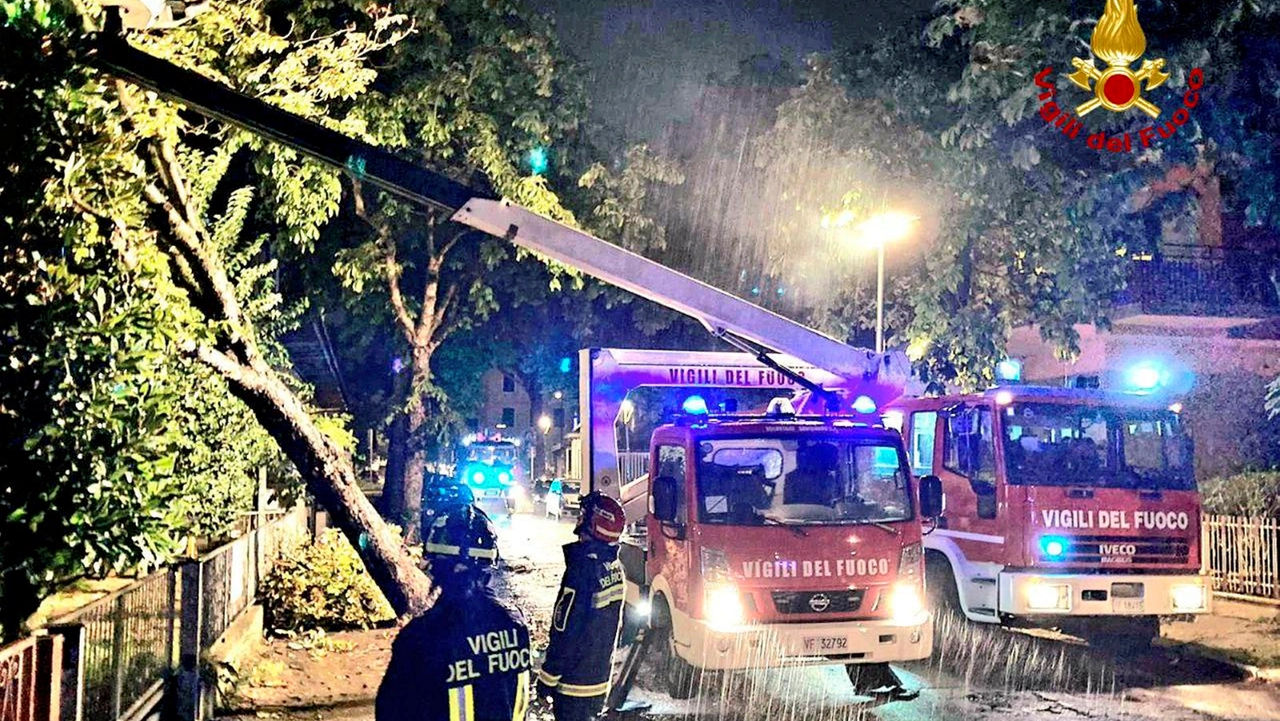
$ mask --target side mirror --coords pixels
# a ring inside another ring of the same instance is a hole
[[[670,476],[660,476],[654,482],[652,487],[654,516],[663,523],[675,523],[677,519],[678,497],[678,485],[676,479]]]
[[[927,475],[919,479],[920,511],[923,518],[936,518],[942,515],[945,509],[945,498],[943,492],[941,479],[934,475]]]

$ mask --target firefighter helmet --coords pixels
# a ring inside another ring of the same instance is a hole
[[[581,517],[574,533],[586,533],[597,540],[607,543],[617,543],[625,526],[625,512],[619,501],[598,491],[593,491],[581,499]]]
[[[495,565],[498,557],[496,535],[487,516],[473,505],[452,507],[436,518],[428,531],[423,552],[431,559],[453,560],[479,567]]]

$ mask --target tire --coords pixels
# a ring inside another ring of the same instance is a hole
[[[901,687],[901,681],[887,663],[876,663],[874,664],[857,664],[845,666],[846,672],[855,693],[862,695],[868,695],[879,689]]]
[[[671,614],[665,600],[659,599],[655,606],[655,619],[656,623],[651,632],[656,634],[655,642],[659,650],[659,669],[665,689],[672,699],[685,700],[696,695],[700,679],[700,673],[698,669],[680,657],[675,649],[672,631]]]
[[[945,556],[935,552],[926,553],[925,573],[926,577],[926,594],[929,605],[938,615],[945,614],[963,615],[959,598],[955,575],[950,563]]]

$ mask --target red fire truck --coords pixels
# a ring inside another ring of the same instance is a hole
[[[1143,645],[1159,635],[1160,617],[1208,613],[1212,592],[1200,569],[1200,499],[1193,476],[1191,446],[1179,420],[1180,407],[1157,395],[1009,385],[977,394],[903,400],[894,404],[892,425],[902,424],[915,474],[939,476],[945,492],[945,510],[924,540],[931,601],[977,622],[1054,627],[1108,644]]]
[[[749,354],[597,349],[583,352],[581,366],[591,402],[585,404],[598,481],[614,473],[614,419],[627,392],[642,386],[778,389],[790,396],[801,378],[839,392],[841,411],[813,413],[814,398],[801,391],[798,402],[806,412],[798,414],[789,399],[778,398],[763,413],[711,413],[700,395],[691,395],[671,422],[656,428],[650,443],[649,473],[624,487],[621,496],[636,533],[622,545],[629,613],[645,608],[662,658],[663,683],[672,697],[685,698],[694,692],[700,672],[792,664],[844,664],[855,687],[863,691],[898,687],[888,663],[926,658],[932,646],[932,619],[924,606],[921,516],[936,513],[942,498],[937,479],[914,483],[898,433],[882,425],[878,405],[897,397],[906,377],[889,372],[899,358],[869,356],[866,371],[850,381],[786,355],[770,355],[771,369]]]

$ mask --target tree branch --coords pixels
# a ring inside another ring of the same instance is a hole
[[[415,335],[415,326],[404,299],[400,283],[400,270],[397,263],[395,243],[389,228],[382,222],[375,221],[368,213],[360,181],[353,179],[353,197],[356,215],[377,234],[379,244],[383,251],[383,274],[388,290],[393,311],[397,322],[408,343],[413,344]]]

